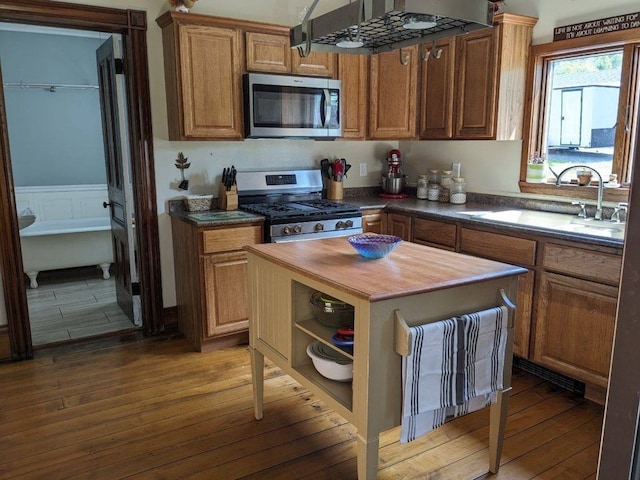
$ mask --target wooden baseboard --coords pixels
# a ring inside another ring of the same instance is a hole
[[[0,361],[11,360],[12,356],[11,349],[11,345],[9,335],[8,326],[3,324],[0,328]]]

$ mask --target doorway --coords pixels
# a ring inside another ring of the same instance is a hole
[[[163,331],[162,305],[154,170],[146,46],[146,13],[141,11],[116,9],[36,0],[30,2],[30,8],[24,8],[24,2],[18,0],[0,1],[0,22],[6,22],[57,27],[122,35],[128,122],[127,126],[129,149],[131,156],[131,177],[136,218],[135,236],[138,256],[141,260],[137,267],[140,289],[140,309],[143,322],[142,328],[145,334],[154,334]],[[0,261],[7,316],[7,326],[13,359],[30,358],[33,353],[25,284],[15,281],[23,278],[17,210],[15,201],[11,159],[6,125],[4,91],[0,90],[0,123],[2,127],[0,138],[0,192],[4,208],[0,209],[0,229],[3,233],[3,241],[0,247]]]
[[[124,225],[117,224],[115,228],[131,237],[134,212],[131,204],[130,161],[126,141],[126,110],[123,76],[114,74],[113,89],[99,85],[96,52],[100,49],[118,55],[121,50],[121,35],[18,24],[1,23],[0,28],[0,55],[17,211],[20,221],[29,215],[35,222],[20,229],[23,266],[26,274],[28,306],[32,343],[36,347],[130,329],[141,325],[139,308],[134,311],[131,292],[131,279],[137,272],[133,254],[117,260],[127,262],[126,269],[116,264],[109,217],[109,195],[105,170],[105,151],[117,152],[126,185],[126,210],[132,213]],[[129,272],[126,277],[127,302],[119,302],[116,278],[121,271]],[[102,115],[106,119],[113,119],[113,126],[104,133],[101,118],[101,104],[108,108],[113,105],[114,115]],[[106,92],[113,93],[114,102],[103,102]],[[134,251],[134,239],[128,238],[127,251]]]

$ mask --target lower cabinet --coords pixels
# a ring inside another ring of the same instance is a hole
[[[541,276],[538,296],[533,361],[556,371],[585,382],[606,388],[611,357],[617,304],[618,288],[585,280],[547,272],[542,272]]]
[[[386,232],[386,220],[387,214],[380,210],[362,210],[362,228],[364,233],[375,233],[382,234]]]
[[[622,255],[573,245],[563,245],[550,242],[545,244],[542,254],[542,266],[537,293],[535,329],[532,360],[553,370],[584,382],[587,386],[587,396],[602,403],[608,381],[617,306],[618,288],[622,264]],[[595,391],[599,388],[600,394],[590,394],[589,390]]]
[[[230,226],[200,227],[173,216],[172,223],[178,328],[197,350],[204,351],[225,346],[248,342],[247,258],[242,246],[262,242],[262,224]]]
[[[207,302],[206,331],[204,335],[208,338],[224,335],[248,329],[247,270],[247,260],[245,252],[233,252],[235,253],[212,255],[204,258],[205,289]]]
[[[401,238],[406,241],[411,241],[413,218],[409,216],[400,214],[388,213],[387,216],[387,233]]]
[[[518,287],[518,297],[516,301],[516,315],[514,327],[514,354],[524,358],[529,358],[530,333],[532,320],[532,304],[534,293],[535,273],[532,269],[535,264],[537,242],[534,240],[478,230],[462,227],[460,234],[460,252],[517,265],[530,269],[527,274],[519,276]]]
[[[599,403],[604,403],[612,351],[619,283],[622,264],[621,249],[558,241],[542,236],[522,236],[506,235],[493,228],[475,228],[459,222],[451,223],[387,212],[387,232],[418,243],[521,266],[528,269],[528,273],[519,276],[514,338],[514,354],[554,371],[586,383],[586,397]]]

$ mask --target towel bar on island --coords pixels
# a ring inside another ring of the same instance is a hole
[[[499,289],[496,304],[506,307],[508,314],[503,377],[503,388],[496,391],[495,403],[490,405],[490,422],[489,445],[490,462],[489,469],[493,474],[498,472],[504,437],[508,407],[509,393],[511,389],[511,375],[513,344],[513,330],[515,314],[515,305],[508,297],[504,289]],[[395,310],[394,339],[395,352],[404,357],[409,356],[413,350],[413,343],[412,332],[399,310]]]

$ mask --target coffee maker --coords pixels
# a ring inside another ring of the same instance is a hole
[[[387,160],[388,168],[387,173],[382,175],[382,185],[383,193],[380,197],[393,198],[403,198],[407,196],[403,191],[406,183],[406,176],[402,174],[401,167],[402,163],[400,150],[393,149],[389,151]]]

